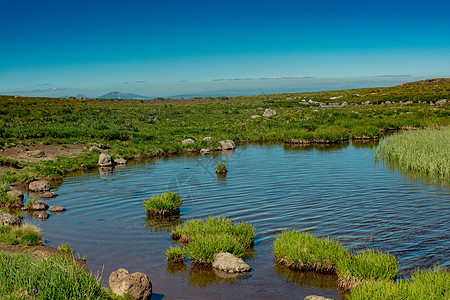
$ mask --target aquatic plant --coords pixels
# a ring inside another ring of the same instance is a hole
[[[183,262],[187,254],[186,249],[179,247],[172,247],[172,246],[165,252],[166,260],[170,262],[177,263]]]
[[[326,238],[318,238],[313,236],[308,232],[301,232],[295,229],[285,231],[276,237],[274,241],[273,253],[278,263],[286,265],[293,269],[305,271],[316,271],[326,273],[334,273],[337,262],[342,259],[349,256],[350,254],[339,242]]]
[[[148,214],[152,215],[156,215],[167,216],[175,214],[179,212],[179,208],[183,202],[183,198],[178,194],[172,191],[168,191],[159,195],[154,195],[148,198],[150,199],[144,201],[143,204],[144,208],[146,209]]]
[[[37,199],[38,198],[34,197],[26,201],[25,205],[25,209],[28,210],[30,210],[33,205]]]
[[[237,238],[232,235],[225,233],[216,234],[206,235],[201,238],[192,240],[186,247],[188,251],[190,257],[195,263],[206,264],[211,264],[214,260],[214,255],[220,252],[228,252],[238,257],[242,257],[246,248]]]
[[[227,166],[225,162],[220,162],[216,164],[216,173],[220,174],[227,173]]]
[[[354,288],[359,284],[364,281],[389,280],[394,280],[398,274],[398,262],[395,256],[388,253],[384,253],[380,251],[375,252],[374,250],[369,249],[357,254],[344,257],[338,260],[336,269],[338,277],[338,287],[342,290],[350,290]]]
[[[444,180],[450,180],[450,152],[448,148],[450,144],[450,127],[445,127],[438,129],[427,129],[402,132],[383,139],[375,151],[375,157],[379,159],[383,159],[396,165],[405,170],[417,171],[428,176]]]
[[[435,267],[428,270],[418,270],[413,273],[410,279],[394,281],[390,280],[369,281],[365,281],[352,290],[348,296],[348,300],[382,299],[435,299],[446,300],[450,299],[450,271],[439,267]]]

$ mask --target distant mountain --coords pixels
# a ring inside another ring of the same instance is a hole
[[[110,92],[99,97],[97,98],[104,99],[146,99],[151,99],[148,97],[136,94],[130,93],[124,93],[116,91],[112,91],[114,92]]]

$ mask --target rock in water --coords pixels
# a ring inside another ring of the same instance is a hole
[[[8,213],[0,212],[0,225],[20,225],[20,218],[14,215]]]
[[[32,204],[31,209],[32,210],[36,211],[47,210],[49,206],[48,205],[48,204],[43,201],[39,200],[37,201],[36,201]]]
[[[273,116],[277,114],[276,110],[268,108],[269,109],[266,109],[263,115],[263,117],[269,117]]]
[[[231,150],[235,149],[235,143],[231,140],[225,140],[223,141],[219,141],[222,150]]]
[[[23,201],[24,197],[24,195],[22,191],[18,190],[11,190],[7,192],[7,195],[11,197],[16,197],[21,201]]]
[[[118,158],[114,160],[114,163],[119,165],[123,165],[127,164],[127,160],[123,158]]]
[[[246,264],[244,260],[240,258],[238,258],[232,254],[227,252],[221,252],[217,254],[216,253],[215,259],[212,265],[215,268],[224,271],[232,273],[238,273],[247,272],[251,270],[251,267],[247,264]]]
[[[98,165],[101,167],[106,167],[111,166],[113,165],[113,161],[111,155],[110,155],[106,153],[101,153],[99,156]]]
[[[66,208],[62,206],[50,206],[49,209],[50,212],[62,212],[66,210]]]
[[[29,190],[35,192],[41,192],[48,191],[50,190],[50,186],[48,182],[45,180],[37,180],[39,181],[34,181],[29,184]]]
[[[311,295],[309,296],[307,296],[303,299],[306,300],[333,300],[335,299],[328,298],[322,297],[324,296]]]
[[[148,276],[142,273],[138,272],[131,274],[125,269],[121,268],[122,269],[112,272],[109,278],[109,283],[111,291],[115,294],[121,296],[128,292],[131,295],[136,299],[150,299],[152,294],[152,285]]]

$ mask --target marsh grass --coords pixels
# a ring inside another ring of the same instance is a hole
[[[274,243],[273,253],[278,263],[286,265],[292,269],[304,271],[315,271],[325,273],[334,273],[338,261],[350,255],[350,254],[339,242],[326,238],[318,238],[313,236],[308,232],[301,232],[295,229],[287,230],[275,238]]]
[[[193,262],[201,264],[209,264],[213,262],[214,254],[221,252],[229,252],[238,257],[244,256],[246,250],[253,246],[255,234],[255,227],[250,224],[242,222],[234,222],[223,216],[210,216],[205,219],[193,219],[186,222],[183,226],[179,225],[172,232],[172,239],[179,240],[186,245],[186,250]]]
[[[171,191],[169,191],[159,195],[152,195],[149,199],[144,201],[143,205],[149,215],[153,215],[168,216],[176,214],[179,212],[179,208],[183,202],[183,198],[178,194]]]
[[[73,258],[65,255],[60,255],[45,257],[38,259],[34,259],[25,254],[11,253],[0,252],[0,297],[8,299],[113,299],[101,286],[99,279],[93,277],[85,271],[79,268]]]
[[[435,267],[428,270],[418,270],[413,273],[410,279],[395,281],[390,280],[366,281],[362,283],[352,290],[348,297],[349,300],[381,299],[431,299],[446,300],[450,299],[450,271],[439,267]]]
[[[434,177],[445,180],[450,180],[450,153],[449,149],[450,141],[450,127],[445,127],[438,129],[429,129],[401,132],[383,139],[375,151],[375,157],[378,159],[383,159],[396,165],[401,169],[416,171]]]
[[[165,252],[166,260],[173,263],[179,263],[183,262],[186,256],[187,252],[185,248],[177,247],[172,247],[172,246]]]
[[[375,252],[374,250],[369,249],[355,255],[348,256],[338,260],[336,265],[336,269],[338,277],[338,287],[342,290],[346,291],[351,290],[364,281],[391,280],[393,281],[398,276],[398,262],[396,257],[388,253],[384,253],[380,251]]]
[[[218,174],[222,174],[227,173],[227,166],[225,162],[220,162],[216,164],[216,173]]]
[[[42,243],[42,235],[38,226],[31,224],[25,223],[20,226],[0,225],[0,242],[5,243],[11,245],[16,245],[20,244],[28,246],[38,245]]]

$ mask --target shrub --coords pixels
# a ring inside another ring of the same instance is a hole
[[[174,192],[169,191],[159,195],[155,195],[151,197],[143,203],[144,208],[146,209],[149,214],[159,215],[166,216],[176,214],[179,210],[179,208],[183,202],[183,198],[178,194]]]

